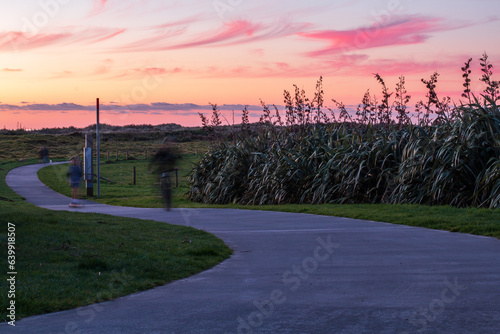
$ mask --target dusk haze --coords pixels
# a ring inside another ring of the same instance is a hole
[[[307,1],[215,0],[198,1],[62,0],[6,1],[2,7],[4,16],[0,24],[0,128],[82,127],[95,123],[95,99],[101,100],[101,122],[114,125],[175,123],[185,126],[200,126],[199,112],[210,112],[210,103],[217,104],[230,123],[233,110],[238,116],[245,105],[249,106],[251,123],[257,121],[262,112],[261,103],[283,105],[283,90],[292,90],[294,84],[311,94],[319,77],[323,77],[326,107],[334,108],[333,99],[355,107],[368,89],[379,98],[380,88],[373,74],[378,73],[392,90],[401,75],[405,76],[407,92],[412,96],[410,107],[425,95],[426,89],[421,79],[427,79],[435,72],[439,73],[437,91],[443,96],[450,96],[458,105],[463,88],[461,67],[471,57],[472,92],[479,96],[484,88],[480,81],[479,58],[486,52],[492,65],[500,64],[500,47],[498,41],[500,2],[492,0],[432,1],[428,0],[338,1],[315,0]]]

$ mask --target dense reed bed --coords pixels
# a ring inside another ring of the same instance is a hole
[[[242,204],[329,203],[414,203],[432,205],[451,205],[457,207],[477,207],[500,208],[500,138],[499,83],[492,80],[492,67],[485,53],[481,59],[482,81],[486,87],[479,98],[470,92],[470,59],[462,69],[464,80],[463,102],[453,106],[449,97],[439,98],[435,89],[439,74],[434,73],[429,80],[422,79],[428,90],[425,101],[419,101],[411,114],[407,104],[411,100],[404,87],[405,79],[401,76],[394,93],[390,93],[382,78],[375,75],[382,88],[382,98],[379,102],[368,91],[354,112],[349,112],[343,104],[334,100],[338,113],[324,108],[324,94],[320,77],[313,99],[308,99],[304,91],[295,86],[295,92],[284,92],[285,114],[263,104],[263,115],[257,127],[249,126],[247,111],[243,110],[243,120],[239,131],[232,140],[215,140],[210,150],[191,172],[189,198],[194,201],[213,204],[238,203]],[[220,122],[216,105],[211,120],[203,116],[202,120],[207,131],[216,133]]]

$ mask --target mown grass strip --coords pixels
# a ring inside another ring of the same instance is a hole
[[[181,178],[181,186],[177,191],[174,200],[174,205],[178,207],[203,208],[228,208],[306,213],[377,221],[457,232],[496,237],[500,239],[500,210],[469,208],[456,208],[448,206],[432,206],[405,204],[394,205],[384,204],[324,204],[320,205],[306,204],[262,205],[241,205],[237,204],[219,205],[212,205],[190,202],[183,195],[188,188],[185,178]],[[101,198],[92,199],[107,204],[126,206],[147,207],[162,207],[162,202],[153,183],[145,183],[137,186],[104,184]],[[57,190],[58,187],[69,194],[69,190],[66,184],[58,185],[58,176],[53,166],[42,169],[39,174],[43,182]],[[122,173],[119,171],[132,168],[130,163],[119,163],[108,165],[112,169],[105,175],[116,175]],[[138,171],[147,169],[138,166]]]
[[[142,160],[120,161],[101,165],[101,175],[114,182],[112,183],[101,180],[101,197],[97,198],[88,198],[106,204],[113,205],[152,208],[160,208],[164,206],[160,193],[157,176],[150,172],[149,161]],[[61,165],[54,165],[41,169],[38,173],[40,180],[54,190],[69,197],[70,195],[70,189],[66,179],[66,171],[69,165],[65,164]],[[194,154],[189,154],[178,160],[178,166],[179,187],[173,187],[174,206],[178,207],[181,206],[189,205],[190,201],[184,196],[189,188],[186,176],[198,159]],[[134,166],[136,169],[136,185],[132,184]],[[80,193],[83,195],[85,192],[83,183]],[[171,180],[175,185],[175,179]],[[96,188],[93,193],[96,194]]]
[[[16,228],[16,269],[18,273],[16,291],[16,316],[22,317],[68,309],[112,299],[135,292],[147,289],[189,276],[214,266],[230,256],[231,250],[219,239],[208,233],[187,227],[169,225],[164,223],[96,214],[89,214],[51,211],[39,208],[25,202],[6,185],[5,176],[9,170],[26,163],[9,163],[0,165],[0,195],[13,201],[0,201],[0,256],[7,260],[7,223],[13,223]],[[1,321],[6,321],[7,298],[1,298]],[[1,291],[8,291],[6,278],[1,280],[0,287]],[[187,236],[192,243],[183,243]],[[4,268],[2,277],[8,271]]]

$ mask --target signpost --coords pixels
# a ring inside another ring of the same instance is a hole
[[[87,197],[93,197],[93,145],[92,138],[89,134],[85,136],[84,160],[84,178],[86,186]]]
[[[97,116],[96,129],[96,137],[97,163],[96,161],[97,169],[97,196],[100,197],[100,139],[99,118],[99,98],[97,98],[96,105]]]

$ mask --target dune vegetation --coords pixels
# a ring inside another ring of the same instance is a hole
[[[408,106],[410,98],[405,88],[405,78],[401,76],[394,92],[390,92],[383,79],[377,73],[375,77],[382,89],[382,97],[380,101],[367,92],[355,112],[349,112],[343,103],[333,100],[339,112],[325,112],[322,78],[318,80],[315,93],[312,99],[296,86],[294,92],[284,92],[285,114],[275,107],[273,111],[262,102],[264,111],[258,128],[248,126],[248,111],[244,110],[241,129],[232,140],[214,141],[211,148],[191,173],[189,197],[192,201],[210,204],[223,204],[232,203],[265,205],[299,203],[319,204],[332,203],[371,203],[445,205],[465,207],[500,208],[500,139],[499,82],[492,80],[492,67],[485,53],[480,60],[482,75],[480,79],[486,88],[478,98],[471,91],[471,58],[462,68],[464,81],[463,102],[453,105],[449,97],[440,98],[436,90],[439,73],[434,73],[428,80],[422,79],[427,89],[426,100],[420,100],[413,109]],[[216,105],[211,120],[200,114],[205,129],[216,134],[220,123]]]

